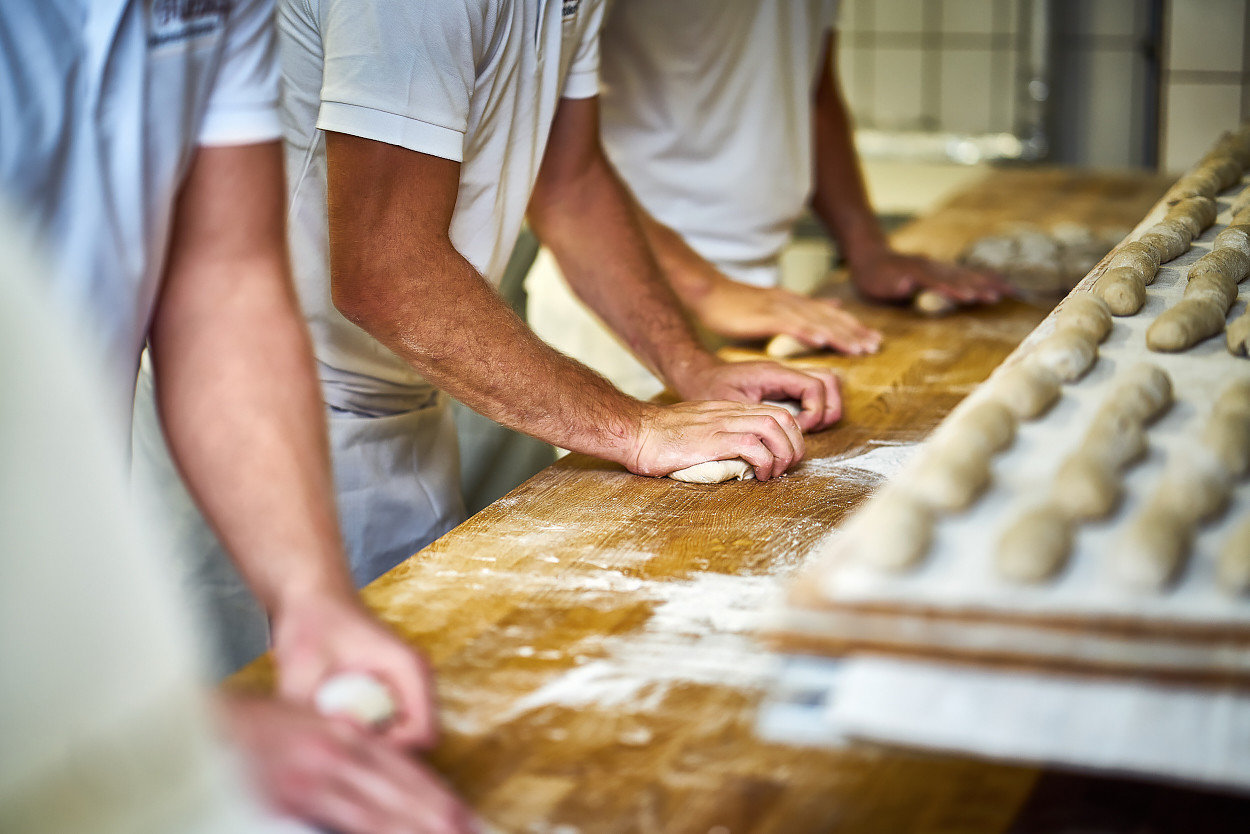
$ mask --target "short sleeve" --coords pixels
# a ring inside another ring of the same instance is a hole
[[[277,113],[278,93],[278,69],[275,39],[273,0],[238,0],[229,13],[221,58],[198,137],[201,145],[241,145],[277,139],[281,136],[281,124]]]
[[[564,83],[561,94],[561,98],[578,99],[591,98],[599,94],[600,62],[600,36],[602,31],[607,3],[602,0],[581,0],[589,7],[593,2],[593,7],[585,10],[588,16],[583,25],[580,41]]]
[[[471,0],[376,0],[367,4],[355,0],[324,0],[322,31],[324,62],[317,128],[349,134],[456,161],[463,161],[464,136],[467,130],[475,77],[486,21],[482,3]]]

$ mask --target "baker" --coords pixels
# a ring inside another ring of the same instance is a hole
[[[780,288],[780,253],[801,214],[809,205],[837,242],[860,294],[873,300],[896,301],[928,288],[963,304],[997,301],[1007,289],[996,277],[892,251],[871,208],[855,154],[849,118],[835,75],[835,0],[744,0],[725,5],[712,14],[698,0],[633,0],[613,4],[603,34],[602,134],[608,156],[638,201],[639,219],[670,285],[702,326],[733,340],[788,334],[806,345],[857,354],[875,351],[881,338],[828,300],[811,299]],[[651,396],[661,387],[648,370],[632,360],[568,291],[552,258],[542,254],[527,278],[528,318],[538,335],[603,372],[638,396]]]
[[[396,750],[430,745],[435,736],[428,672],[420,658],[366,612],[356,599],[336,519],[324,423],[308,337],[293,294],[284,248],[283,197],[272,1],[264,0],[46,0],[0,6],[0,194],[21,210],[19,240],[51,254],[50,268],[27,272],[77,330],[92,360],[105,362],[105,399],[95,404],[118,425],[128,425],[141,348],[150,344],[164,430],[189,485],[273,623],[273,649],[283,701],[237,704],[227,710],[236,737],[283,807],[319,822],[358,832],[401,826],[413,831],[453,810],[436,778]],[[341,672],[368,673],[385,684],[398,703],[398,715],[382,737],[345,735],[311,711],[320,684]],[[373,793],[342,791],[345,778],[375,785]],[[40,552],[8,552],[5,557],[39,559]],[[408,804],[391,801],[408,792]]]
[[[489,418],[556,445],[617,462],[636,474],[661,475],[709,459],[743,457],[761,480],[778,476],[803,455],[802,430],[824,428],[839,417],[840,401],[833,375],[800,373],[771,363],[724,364],[701,346],[655,264],[624,190],[605,158],[598,139],[598,38],[605,7],[601,0],[450,0],[375,0],[365,6],[344,0],[290,0],[278,8],[284,78],[284,119],[291,208],[291,249],[305,313],[311,324],[331,426],[341,508],[358,580],[366,581],[407,557],[460,520],[455,441],[445,402],[447,392]],[[574,287],[645,363],[689,403],[667,406],[638,402],[535,337],[494,291],[527,211],[531,225],[564,265]],[[798,420],[763,399],[801,401]]]

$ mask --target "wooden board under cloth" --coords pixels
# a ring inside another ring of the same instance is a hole
[[[773,482],[701,486],[633,476],[607,464],[575,455],[546,470],[364,590],[365,602],[432,661],[438,684],[444,739],[430,760],[496,829],[511,832],[665,832],[669,834],[802,834],[806,832],[1004,832],[1027,800],[1040,771],[955,757],[924,755],[859,746],[833,751],[766,743],[754,735],[755,716],[777,657],[753,638],[769,606],[817,543],[876,486],[877,477],[843,463],[882,444],[915,443],[1004,358],[1045,314],[1039,308],[1011,303],[928,322],[901,310],[850,306],[886,333],[886,350],[865,360],[826,356],[803,361],[839,369],[846,386],[846,417],[838,427],[809,438],[809,458],[792,475]],[[900,233],[909,246],[942,255],[1005,222],[1030,219],[1043,203],[1057,220],[1101,217],[1130,227],[1156,200],[1167,184],[1151,177],[1012,170],[992,172],[964,195],[980,205],[985,231],[968,222],[962,242],[936,217],[925,217]],[[260,663],[239,677],[241,686],[268,686],[268,664]]]
[[[849,541],[834,534],[826,544],[827,555],[794,583],[790,603],[775,626],[781,645],[822,654],[869,652],[1017,668],[1134,676],[1185,682],[1250,686],[1250,599],[1221,590],[1215,579],[1216,554],[1250,512],[1250,482],[1235,483],[1229,506],[1213,521],[1198,528],[1193,551],[1175,583],[1160,591],[1129,590],[1117,580],[1112,561],[1128,520],[1141,510],[1160,482],[1167,458],[1197,436],[1216,396],[1233,379],[1250,379],[1250,361],[1228,354],[1222,334],[1181,353],[1153,353],[1146,348],[1145,331],[1157,316],[1180,300],[1188,270],[1229,222],[1229,205],[1243,188],[1237,185],[1219,196],[1220,216],[1187,253],[1162,266],[1140,313],[1116,319],[1091,371],[1079,382],[1063,386],[1060,401],[1040,419],[1021,422],[1013,446],[993,459],[991,489],[963,513],[939,516],[933,546],[915,570],[899,573],[884,572],[856,560]],[[1109,519],[1079,525],[1071,558],[1057,578],[1029,585],[997,577],[992,560],[1003,530],[1022,511],[1039,503],[1064,457],[1080,444],[1082,433],[1113,386],[1117,373],[1142,361],[1152,362],[1171,374],[1177,402],[1146,432],[1150,446],[1146,459],[1125,473],[1125,500]],[[1055,328],[1052,315],[1003,364],[1012,365]],[[1133,239],[1160,219],[1166,207],[1159,203],[1132,234]],[[1083,293],[1105,271],[1106,259],[1075,290]],[[1241,313],[1250,287],[1245,285],[1229,316]]]

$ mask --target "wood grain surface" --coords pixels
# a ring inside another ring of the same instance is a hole
[[[1015,302],[932,320],[848,300],[848,306],[887,335],[882,353],[864,360],[827,356],[796,361],[836,368],[843,377],[847,413],[840,425],[808,439],[808,459],[782,480],[705,486],[638,477],[601,462],[574,455],[544,471],[365,589],[365,601],[433,661],[438,677],[445,737],[431,761],[497,830],[512,832],[714,832],[1002,832],[1012,826],[1040,775],[1035,769],[864,747],[831,750],[785,747],[759,741],[753,731],[755,712],[779,660],[755,637],[764,611],[818,542],[876,486],[877,477],[850,464],[865,450],[919,440],[1033,328],[1047,310]],[[950,258],[975,238],[1016,222],[1092,222],[1130,227],[1150,208],[1167,183],[1142,175],[1109,176],[1062,170],[1005,170],[993,172],[945,206],[898,232],[902,247]],[[234,687],[264,689],[272,670],[264,659],[237,676]],[[759,351],[727,349],[727,357],[759,357]]]

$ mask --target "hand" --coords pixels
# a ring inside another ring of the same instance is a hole
[[[757,480],[766,480],[783,474],[789,466],[801,459],[805,449],[802,434],[794,418],[784,409],[776,406],[702,401],[666,406],[648,405],[642,412],[641,424],[623,462],[627,468],[638,474],[657,476],[710,460],[745,459],[754,469]]]
[[[431,676],[423,658],[368,612],[352,593],[342,596],[324,595],[283,606],[273,616],[273,653],[279,670],[279,694],[300,704],[311,705],[318,687],[330,677],[345,672],[364,672],[372,675],[389,688],[398,708],[396,718],[381,731],[387,739],[400,746],[427,748],[434,745],[437,735],[436,713]]]
[[[956,265],[934,261],[922,257],[900,254],[887,249],[873,257],[852,264],[852,280],[861,294],[871,299],[881,301],[894,301],[907,299],[924,289],[930,289],[955,302],[962,304],[991,303],[1014,294],[1014,289],[999,276]]]
[[[841,309],[840,302],[830,299],[814,299],[780,288],[762,288],[740,283],[721,276],[695,304],[693,311],[703,326],[715,333],[731,339],[767,339],[779,334],[787,334],[813,348],[830,348],[851,355],[874,354],[879,348],[882,337],[879,332],[864,326],[851,314]]]
[[[766,400],[779,401],[791,400],[801,404],[801,411],[797,418],[798,425],[805,432],[817,431],[831,425],[841,417],[841,401],[837,377],[831,370],[810,368],[800,371],[772,362],[743,362],[727,363],[716,360],[684,376],[680,381],[674,380],[673,387],[682,398],[688,400],[725,400],[756,405]]]
[[[306,707],[271,699],[226,697],[221,701],[226,728],[232,742],[242,752],[245,766],[262,794],[277,811],[346,834],[377,834],[388,830],[429,834],[465,834],[478,830],[473,816],[436,775],[382,739],[344,721],[320,717]]]

